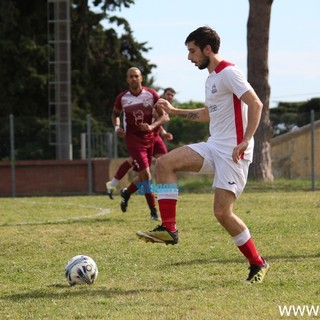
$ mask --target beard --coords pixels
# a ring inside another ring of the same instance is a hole
[[[140,84],[136,82],[132,82],[134,83],[130,83],[129,87],[134,90],[138,89]]]
[[[210,62],[210,59],[209,58],[204,56],[201,62],[199,63],[198,68],[201,70],[205,69],[209,66]]]

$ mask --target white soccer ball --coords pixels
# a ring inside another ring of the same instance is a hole
[[[98,274],[98,269],[97,265],[94,260],[90,257],[85,255],[77,255],[72,258],[68,263],[65,268],[65,275],[68,282],[71,286],[75,285],[84,284],[93,284],[97,278]]]

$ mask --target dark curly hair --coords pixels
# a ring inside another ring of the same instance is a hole
[[[220,38],[216,31],[210,28],[211,27],[203,26],[205,27],[200,27],[195,30],[189,34],[185,41],[185,46],[188,43],[193,41],[195,45],[199,47],[202,51],[205,47],[205,46],[210,45],[212,50],[215,54],[219,52],[220,44]]]

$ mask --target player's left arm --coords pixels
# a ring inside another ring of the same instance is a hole
[[[238,162],[240,160],[241,156],[248,146],[250,141],[257,129],[260,121],[263,105],[261,101],[252,88],[242,95],[240,99],[248,106],[248,121],[246,130],[244,134],[243,140],[234,148],[232,156],[234,162]]]
[[[169,141],[173,140],[173,135],[169,132],[166,131],[163,126],[161,126],[161,130],[160,133],[165,139]]]

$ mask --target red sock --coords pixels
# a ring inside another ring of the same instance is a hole
[[[264,261],[262,257],[260,256],[252,239],[251,237],[246,243],[240,246],[238,246],[239,249],[249,261],[250,264],[261,266],[264,265]]]
[[[168,230],[173,232],[176,231],[176,206],[177,200],[175,199],[162,199],[158,200],[159,207],[162,221],[162,225],[165,226]]]
[[[129,194],[132,194],[138,190],[136,184],[132,182],[130,182],[132,183],[128,186],[127,191]]]
[[[154,193],[146,193],[145,196],[147,202],[150,209],[155,208],[156,206]]]
[[[116,173],[114,177],[118,180],[121,180],[129,170],[132,166],[130,162],[130,161],[127,160],[121,164]]]

